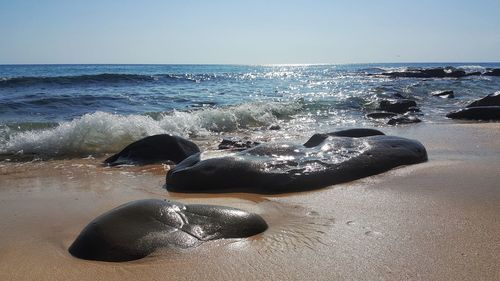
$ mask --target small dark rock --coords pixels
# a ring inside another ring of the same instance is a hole
[[[130,144],[118,153],[104,160],[104,163],[111,166],[120,165],[141,165],[157,163],[170,161],[176,163],[180,162],[186,158],[200,151],[196,144],[188,140],[178,136],[174,136],[166,134],[161,134],[159,135],[149,136]]]
[[[411,112],[416,113],[421,112],[420,108],[416,107],[409,107],[408,110],[408,112]]]
[[[267,129],[272,130],[280,130],[281,128],[279,125],[275,124],[276,125],[272,125]]]
[[[395,113],[403,113],[408,112],[410,108],[414,107],[418,107],[415,101],[407,99],[398,99],[396,100],[384,100],[380,101],[379,105],[378,110],[390,112]]]
[[[436,91],[431,93],[432,96],[434,96],[442,98],[454,98],[454,92],[452,90],[448,90],[446,91]]]
[[[480,106],[478,107],[469,107],[452,112],[446,115],[446,117],[453,119],[477,120],[500,120],[500,106]]]
[[[414,116],[402,116],[400,117],[391,118],[387,123],[389,125],[410,124],[413,123],[418,123],[422,121],[418,118]]]
[[[389,118],[397,116],[397,114],[396,113],[388,112],[372,112],[367,114],[366,117],[374,119],[380,119]]]
[[[471,107],[490,106],[500,106],[500,91],[493,93],[488,95],[485,97],[475,101],[465,107]]]
[[[218,149],[221,150],[229,149],[238,150],[244,150],[258,145],[261,143],[257,142],[248,140],[246,140],[236,137],[224,137],[220,144],[218,145]]]

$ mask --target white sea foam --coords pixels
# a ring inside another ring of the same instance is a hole
[[[102,112],[88,114],[68,122],[62,122],[55,128],[43,130],[36,130],[14,133],[8,136],[0,136],[7,139],[0,140],[0,154],[35,154],[45,156],[81,156],[114,152],[119,150],[129,143],[149,135],[167,133],[186,137],[193,136],[203,136],[223,132],[233,132],[237,130],[270,125],[276,122],[280,117],[289,116],[300,110],[301,105],[298,101],[291,103],[251,103],[228,107],[207,109],[190,112],[175,111],[156,119],[148,116],[138,115],[119,115]]]
[[[488,68],[478,65],[461,65],[456,68],[464,70],[466,73],[479,72],[484,73],[487,69]]]

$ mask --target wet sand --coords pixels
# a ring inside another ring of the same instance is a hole
[[[500,280],[500,123],[448,125],[425,124],[383,130],[389,133],[420,140],[428,149],[430,162],[396,169],[383,174],[315,191],[274,196],[246,194],[192,194],[170,193],[163,189],[165,168],[161,166],[110,168],[101,167],[98,159],[63,160],[25,163],[0,163],[0,280],[293,280]],[[67,248],[85,225],[98,215],[122,203],[141,198],[168,198],[188,203],[192,202],[232,206],[259,213],[267,220],[270,228],[262,234],[246,239],[231,239],[208,242],[198,247],[174,252],[158,252],[142,260],[122,263],[111,263],[80,260],[69,256]]]

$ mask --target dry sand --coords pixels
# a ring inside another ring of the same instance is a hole
[[[0,280],[487,280],[500,280],[500,124],[418,125],[385,130],[397,135],[419,139],[428,148],[429,162],[407,167],[402,167],[380,175],[315,191],[272,196],[245,194],[221,194],[217,195],[169,193],[162,188],[165,171],[163,166],[113,168],[100,167],[98,159],[20,163],[0,163]],[[141,198],[168,198],[185,202],[199,202],[232,206],[259,213],[268,221],[270,228],[262,234],[248,239],[231,239],[208,242],[196,248],[174,252],[160,252],[141,260],[123,263],[111,263],[80,260],[69,255],[67,249],[80,230],[96,216],[122,203]]]

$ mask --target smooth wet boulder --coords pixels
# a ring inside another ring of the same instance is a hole
[[[420,119],[414,116],[409,116],[403,115],[403,116],[391,118],[387,123],[389,125],[396,125],[407,124],[420,123],[421,121]]]
[[[196,154],[186,159],[168,172],[166,180],[166,187],[168,191],[183,192],[247,192],[271,194],[310,190],[349,181],[384,172],[398,166],[420,163],[427,160],[427,154],[423,145],[417,141],[393,136],[377,135],[362,137],[341,137],[324,134],[317,134],[303,145],[289,142],[267,143],[259,145],[253,148],[221,157],[205,158],[205,154]]]
[[[234,208],[219,206],[194,204],[186,205],[178,202],[155,199],[146,199],[127,203],[105,213],[95,219],[85,227],[69,248],[69,252],[75,257],[88,260],[119,262],[139,259],[145,257],[160,248],[187,248],[195,246],[206,241],[225,238],[243,238],[255,235],[266,230],[268,226],[264,220],[258,215]]]
[[[104,163],[111,166],[120,165],[141,165],[165,162],[179,163],[186,158],[200,151],[196,144],[179,136],[174,136],[166,134],[161,134],[159,135],[149,136],[133,143],[127,146],[120,152],[104,160]]]
[[[387,112],[398,113],[400,114],[405,112],[418,110],[416,102],[412,100],[406,99],[398,99],[394,100],[381,100],[377,109],[378,110]]]
[[[495,120],[500,120],[500,106],[481,106],[477,107],[469,107],[452,112],[447,114],[446,117],[453,119],[474,120],[482,120],[486,121]]]
[[[454,92],[451,90],[448,90],[444,91],[436,91],[431,93],[432,96],[443,98],[454,98]]]
[[[466,106],[467,107],[472,107],[491,106],[500,106],[500,91],[497,91],[497,92],[490,94],[484,97],[473,102]]]

